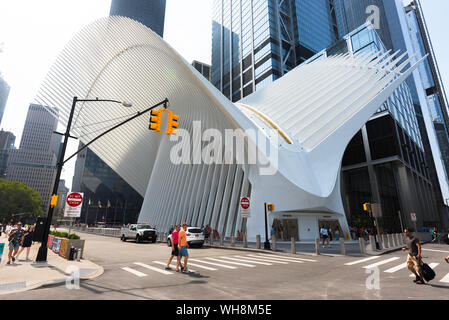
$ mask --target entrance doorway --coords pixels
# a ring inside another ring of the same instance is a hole
[[[273,226],[276,239],[283,241],[290,241],[293,236],[296,242],[299,240],[298,229],[298,220],[296,219],[284,219],[280,220],[278,219],[274,219],[273,222]]]
[[[343,237],[344,239],[344,234],[342,233],[342,229],[338,220],[320,220],[318,221],[319,227],[320,230],[323,226],[329,230],[330,228],[329,236],[330,234],[330,239],[328,240],[339,240],[336,238]]]

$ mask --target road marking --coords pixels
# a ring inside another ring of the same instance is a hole
[[[165,263],[158,261],[153,261],[153,263],[155,263],[166,266],[166,263]],[[172,260],[171,265],[176,267],[177,263],[178,262],[173,261]],[[189,271],[193,272],[197,272],[196,271],[189,268]],[[188,263],[188,267],[189,266],[192,264]],[[176,272],[176,270],[173,271]]]
[[[272,264],[264,262],[252,260],[249,260],[245,258],[237,256],[235,257],[239,257],[238,259],[225,256],[223,256],[219,258],[222,258],[227,259],[235,261],[248,262],[256,264],[265,265],[272,265]]]
[[[361,263],[372,260],[380,258],[380,256],[374,256],[372,257],[366,258],[359,260],[354,261],[349,263],[345,263],[345,265],[350,266]]]
[[[286,256],[282,256],[266,254],[258,254],[258,255],[266,257],[273,257],[286,259],[290,259],[302,261],[313,262],[317,262],[317,260],[308,259],[302,258],[292,257]]]
[[[264,259],[269,262],[274,261],[291,262],[296,263],[300,263],[300,264],[304,263],[304,261],[300,261],[287,258],[270,257],[258,256]]]
[[[249,259],[250,259],[266,262],[281,264],[287,264],[289,263],[285,261],[269,260],[268,260],[264,258],[258,256],[252,255],[248,255]]]
[[[140,272],[136,270],[132,269],[128,267],[123,267],[122,269],[135,275],[139,277],[143,277],[147,276],[147,274]]]
[[[444,277],[438,282],[449,283],[449,273]]]
[[[449,253],[449,251],[440,250],[430,249],[424,249],[424,248],[421,250],[425,251],[440,252],[445,253]]]
[[[389,269],[383,272],[389,273],[393,273],[405,268],[406,268],[407,263],[406,265],[406,263],[402,263],[404,264],[401,264],[395,267]]]
[[[217,266],[230,269],[237,269],[237,267],[230,266],[214,263],[210,262],[197,259],[190,259],[189,262],[190,260],[202,263],[204,263]]]
[[[381,265],[386,264],[390,262],[395,261],[399,259],[399,257],[395,257],[388,259],[369,265],[362,268],[368,269],[376,267]]]
[[[239,265],[247,267],[256,267],[256,266],[248,264],[236,262],[234,262],[223,260],[218,259],[214,258],[207,257],[206,259],[215,261],[223,263]]]
[[[429,267],[433,269],[437,267],[440,263],[431,263],[430,262]],[[410,277],[415,277],[415,275],[413,274],[411,274]]]
[[[167,275],[170,275],[174,273],[154,267],[143,263],[137,262],[134,263],[134,264],[151,270],[157,272]]]

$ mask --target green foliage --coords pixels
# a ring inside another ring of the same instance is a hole
[[[81,237],[76,234],[70,234],[70,235],[66,232],[50,231],[50,234],[55,236],[58,237],[72,239],[81,239],[79,238]]]
[[[10,217],[12,213],[16,214],[25,213],[31,213],[39,215],[43,214],[43,204],[42,199],[39,193],[33,189],[29,187],[24,183],[13,181],[8,181],[4,179],[0,179],[0,218]]]

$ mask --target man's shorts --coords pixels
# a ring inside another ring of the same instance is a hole
[[[174,244],[174,251],[173,249],[171,255],[174,256],[178,256],[179,254],[178,244]]]
[[[182,257],[188,257],[188,253],[187,248],[186,246],[181,246],[179,253],[179,256]]]
[[[9,245],[9,250],[15,250],[15,251],[19,250],[20,247],[20,243],[14,244],[16,243],[10,242]]]
[[[412,256],[409,254],[408,253],[407,260],[407,269],[412,270],[413,267],[417,272],[419,269],[420,264],[416,256]]]

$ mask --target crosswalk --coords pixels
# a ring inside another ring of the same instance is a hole
[[[252,268],[268,266],[277,266],[291,264],[315,263],[317,260],[269,254],[258,253],[250,254],[247,253],[239,255],[189,258],[188,263],[189,272],[198,272],[189,267],[213,272],[223,270],[235,270],[241,268]],[[136,262],[129,266],[123,267],[121,269],[137,277],[144,277],[153,274],[171,275],[176,274],[176,258],[171,263],[171,270],[166,270],[167,263],[166,261]]]
[[[404,262],[397,265],[392,265],[400,260],[405,258],[403,257],[394,257],[383,259],[381,260],[382,256],[374,256],[372,257],[364,258],[349,262],[344,264],[346,266],[352,266],[357,265],[365,269],[370,269],[382,266],[386,267],[387,269],[382,271],[385,273],[393,274],[402,270],[408,272],[406,263]],[[438,270],[437,267],[441,265],[441,263],[433,262],[428,264],[436,273],[436,278],[432,281],[437,281],[443,283],[449,283],[449,275],[448,268]],[[409,277],[415,277],[412,273]]]

